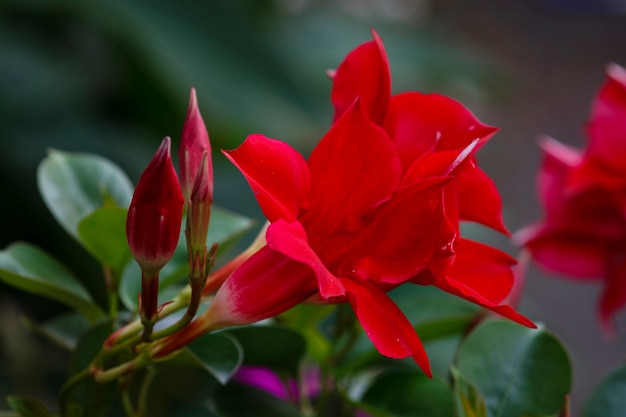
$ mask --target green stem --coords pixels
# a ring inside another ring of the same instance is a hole
[[[63,386],[59,394],[59,404],[61,412],[61,417],[65,416],[68,408],[69,402],[69,397],[72,392],[77,388],[78,384],[83,381],[91,375],[91,366],[89,366],[84,369],[78,373],[72,376]]]
[[[330,359],[330,365],[334,367],[337,364],[349,353],[358,339],[359,335],[356,326],[356,318],[350,306],[346,304],[337,305],[337,314],[335,328],[333,333],[334,345],[336,348],[339,344],[339,342],[343,342],[337,351],[335,351]]]
[[[122,404],[126,414],[129,417],[139,417],[140,415],[135,409],[132,403],[132,400],[130,394],[130,385],[132,377],[132,373],[123,379],[123,380],[120,384]]]
[[[108,356],[127,349],[141,342],[140,333],[142,329],[142,324],[140,320],[136,320],[126,325],[123,329],[118,330],[116,339],[113,341],[114,345],[104,349],[102,353]],[[159,318],[161,319],[170,315],[182,309],[190,303],[191,292],[191,288],[188,286],[181,290],[172,302],[165,304],[159,313]],[[155,339],[154,334],[152,339]]]
[[[106,370],[96,369],[93,373],[94,379],[99,383],[112,381],[120,377],[128,375],[131,372],[145,367],[153,363],[152,359],[144,352],[132,360]]]
[[[190,283],[191,293],[187,310],[183,316],[174,324],[164,329],[155,332],[152,336],[152,340],[157,340],[175,333],[188,325],[195,316],[199,307],[202,295],[202,290],[204,286],[204,281],[200,280],[192,280]]]
[[[140,389],[139,393],[138,406],[138,416],[147,416],[147,409],[149,401],[149,388],[152,382],[156,378],[157,373],[154,367],[150,367],[147,371],[143,379]]]
[[[103,271],[105,286],[107,292],[109,304],[109,315],[113,324],[117,321],[118,304],[118,300],[119,278],[118,274],[111,268],[103,264]]]

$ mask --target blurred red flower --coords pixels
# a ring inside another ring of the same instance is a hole
[[[626,92],[626,71],[615,64],[608,67],[608,79],[593,102],[590,120],[586,130],[588,142],[585,150],[573,149],[550,138],[543,139],[541,143],[544,159],[538,175],[538,190],[545,214],[544,219],[517,232],[514,237],[516,242],[527,249],[539,265],[553,272],[561,273],[579,279],[603,280],[605,285],[599,304],[599,315],[604,331],[613,332],[612,319],[616,312],[626,304]]]

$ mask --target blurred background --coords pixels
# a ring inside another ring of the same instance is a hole
[[[461,101],[486,123],[500,127],[501,131],[479,154],[480,165],[495,179],[503,198],[505,220],[512,232],[541,217],[534,189],[535,172],[539,164],[538,137],[545,133],[574,146],[584,145],[583,127],[593,96],[603,82],[605,66],[611,61],[626,66],[626,1],[622,0],[306,0],[168,1],[140,0],[0,0],[0,183],[4,197],[0,205],[0,249],[19,239],[36,243],[73,268],[93,291],[98,285],[87,278],[100,273],[81,248],[63,232],[45,208],[36,187],[36,167],[50,148],[101,154],[119,164],[134,182],[164,136],[171,136],[176,145],[185,115],[190,86],[196,87],[200,106],[213,143],[216,168],[216,204],[259,219],[260,213],[244,180],[215,149],[237,147],[249,133],[259,132],[288,142],[307,155],[328,127],[332,112],[329,101],[330,83],[324,71],[337,66],[349,50],[371,38],[370,28],[375,28],[385,42],[393,75],[394,91],[414,90],[443,93]],[[617,323],[622,335],[611,341],[601,338],[594,309],[600,286],[566,281],[531,268],[521,306],[522,312],[556,332],[570,348],[574,365],[573,409],[578,410],[592,388],[611,367],[624,360],[626,349],[626,311]],[[23,329],[21,317],[40,321],[64,309],[60,305],[15,291],[0,283],[0,410],[7,393],[48,397],[50,384],[63,377],[64,355]],[[517,255],[507,238],[471,226],[473,236]]]

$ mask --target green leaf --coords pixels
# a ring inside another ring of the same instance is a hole
[[[626,366],[621,366],[610,373],[594,390],[584,408],[583,417],[620,417],[624,416],[624,410],[626,410]]]
[[[487,410],[484,399],[481,394],[456,367],[451,366],[451,374],[454,381],[454,390],[457,413],[458,417],[487,417]]]
[[[560,341],[553,335],[544,329],[529,329],[508,321],[490,320],[485,322],[472,332],[460,348],[457,357],[457,368],[482,394],[491,417],[536,417],[556,414],[562,406],[564,396],[569,392],[571,384],[571,368],[569,356]]]
[[[282,325],[300,332],[305,338],[307,342],[307,352],[316,360],[321,362],[331,353],[332,347],[330,340],[326,337],[320,329],[320,324],[337,310],[335,305],[323,305],[301,304],[292,308],[280,315],[281,326]]]
[[[132,257],[126,236],[126,225],[127,209],[118,207],[103,207],[97,209],[82,219],[78,225],[78,233],[80,241],[85,248],[101,263],[111,268],[120,276],[124,268]]]
[[[209,399],[213,397],[216,389],[221,386],[218,381],[206,371],[194,366],[181,365],[173,360],[157,364],[148,370],[139,402],[138,415],[154,417],[197,417],[222,417],[209,408]]]
[[[32,245],[19,242],[11,245],[4,250],[0,252],[0,280],[19,289],[53,299],[69,306],[86,317],[89,321],[93,322],[104,316],[102,310],[95,304],[90,296],[74,275],[54,258]]]
[[[112,325],[110,321],[104,321],[92,327],[79,338],[76,348],[70,362],[70,375],[72,375],[79,372],[89,365],[100,351],[106,339],[112,332]]]
[[[97,383],[93,378],[88,377],[72,390],[67,400],[69,400],[68,405],[77,410],[81,409],[86,410],[86,415],[96,417],[104,417],[111,406],[119,397],[119,389],[117,389],[117,382]],[[111,321],[104,321],[92,327],[80,337],[73,355],[70,360],[69,375],[72,376],[82,371],[91,364],[93,360],[100,351],[105,341],[112,331],[112,325]]]
[[[73,351],[77,344],[78,340],[83,333],[89,329],[89,322],[82,316],[75,312],[70,312],[66,314],[62,314],[51,319],[42,324],[37,323],[25,318],[26,325],[32,330],[39,333],[49,340],[53,343],[69,351]]]
[[[9,405],[13,410],[17,412],[20,417],[52,417],[52,415],[46,408],[42,403],[34,399],[27,398],[14,396],[9,396],[6,400]]]
[[[449,417],[454,415],[454,406],[452,394],[444,382],[436,378],[430,379],[421,372],[409,370],[384,372],[376,379],[363,396],[362,401],[367,409],[375,408],[397,417]]]
[[[60,224],[70,235],[79,240],[78,226],[81,221],[97,209],[106,206],[128,207],[133,194],[133,186],[121,169],[108,160],[96,155],[64,152],[53,150],[42,162],[38,168],[37,175],[39,190],[47,206]]]
[[[208,334],[201,337],[188,344],[184,350],[195,363],[215,377],[220,383],[225,384],[239,368],[243,360],[243,350],[238,341],[232,336],[226,333],[220,333],[218,334]]]
[[[227,332],[235,337],[240,343],[244,352],[244,364],[263,366],[269,367],[278,372],[286,372],[292,375],[296,375],[301,361],[306,351],[306,342],[301,334],[293,330],[281,327],[253,325],[253,326],[242,327],[233,329]]]
[[[291,404],[282,400],[263,390],[254,387],[232,382],[227,385],[219,388],[211,399],[213,407],[221,417],[239,417],[244,416],[267,417],[301,417],[300,412]]]
[[[414,325],[418,325],[422,323],[435,321],[452,319],[454,321],[463,318],[473,318],[480,309],[479,307],[467,301],[452,295],[432,286],[410,285],[403,285],[389,292],[390,296]]]
[[[207,239],[207,246],[210,247],[213,242],[218,242],[220,254],[226,249],[254,225],[254,220],[219,207],[213,206],[211,212],[211,217],[209,229],[209,233]]]
[[[426,343],[441,339],[459,335],[465,332],[469,327],[475,317],[474,314],[467,314],[469,315],[449,316],[422,322],[415,327],[415,329],[423,343]]]

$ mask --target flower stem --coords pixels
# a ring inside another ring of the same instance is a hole
[[[139,417],[140,415],[134,408],[130,394],[130,383],[132,378],[132,374],[126,376],[120,384],[121,392],[121,396],[123,407],[126,413],[127,417]]]
[[[120,377],[128,375],[131,372],[145,367],[153,363],[153,361],[145,351],[144,352],[132,360],[106,370],[100,369],[94,369],[93,374],[94,380],[99,383],[111,381]]]
[[[60,413],[61,417],[65,416],[68,410],[69,402],[69,396],[78,385],[81,382],[91,375],[91,367],[89,366],[84,369],[78,373],[73,375],[63,386],[59,394],[59,399]]]

